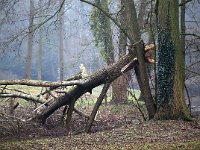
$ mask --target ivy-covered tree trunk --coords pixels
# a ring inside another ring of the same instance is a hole
[[[158,62],[157,77],[158,81],[157,86],[157,112],[156,119],[185,119],[189,117],[189,114],[185,103],[184,96],[184,84],[183,79],[184,75],[183,66],[184,56],[182,52],[180,43],[179,24],[178,1],[179,0],[158,0],[158,12],[157,16],[158,22]]]
[[[110,19],[107,17],[101,12],[100,13],[100,22],[102,25],[102,35],[104,46],[104,52],[103,54],[106,61],[108,65],[113,63],[114,61],[114,50],[112,38],[112,32]],[[108,4],[108,0],[101,0],[101,4],[102,8],[105,8],[103,9],[107,11],[105,12],[109,12]]]
[[[108,65],[113,64],[115,60],[114,57],[114,48],[112,38],[112,33],[111,22],[109,18],[102,12],[96,8],[93,8],[92,14],[91,17],[91,28],[93,32],[95,39],[96,45],[102,50],[100,51],[103,58]],[[108,0],[95,0],[95,4],[99,6],[109,13],[108,2]],[[118,83],[113,83],[112,86],[112,96],[114,96],[116,95],[118,91],[117,91],[120,86]]]
[[[108,65],[114,62],[114,49],[112,39],[112,32],[110,19],[106,16],[101,11],[96,8],[93,8],[90,20],[91,20],[91,29],[95,38],[95,42],[97,47],[99,47],[101,51],[100,51],[102,56]],[[101,7],[102,8],[107,12],[109,12],[108,4],[108,0],[95,0],[95,4]]]

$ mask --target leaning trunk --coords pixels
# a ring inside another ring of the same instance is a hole
[[[130,39],[132,44],[135,43],[137,53],[137,57],[139,62],[138,69],[138,80],[141,91],[142,94],[144,98],[145,104],[146,105],[149,117],[149,119],[152,119],[154,117],[156,109],[154,103],[153,97],[152,97],[147,74],[145,62],[144,57],[144,47],[143,43],[141,39],[140,31],[138,22],[137,21],[137,16],[135,7],[134,2],[133,0],[124,0],[125,8],[127,13],[128,25],[129,25],[128,28],[129,33],[132,39]]]

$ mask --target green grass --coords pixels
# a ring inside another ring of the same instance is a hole
[[[22,91],[26,93],[36,95],[34,94],[39,94],[42,89],[41,87],[37,87],[22,85],[10,85],[8,86],[7,87],[7,88],[14,89]]]
[[[96,102],[96,101],[100,94],[103,86],[101,86],[103,85],[99,86],[93,89],[92,91],[92,95],[86,94],[86,97],[84,96],[77,101],[76,103],[76,107],[86,107],[93,106]],[[140,90],[136,90],[130,89],[128,90],[133,93],[133,95],[134,93],[137,99],[138,99],[140,95],[141,91],[140,93]],[[111,96],[112,94],[110,88],[107,93],[107,103],[108,103],[112,100],[112,96]],[[129,94],[128,95],[128,103],[131,103],[136,104],[136,102],[134,98]],[[144,105],[144,102],[142,101],[137,102],[140,104],[138,105]],[[104,105],[105,101],[106,100],[103,100],[102,105]]]
[[[92,90],[92,95],[91,95],[87,93],[86,96],[82,96],[76,103],[76,107],[86,107],[93,106],[96,102],[97,99],[101,92],[103,86],[102,85],[97,87]],[[40,93],[42,89],[41,87],[37,87],[21,85],[10,85],[6,87],[10,89],[14,89],[22,91],[29,94],[36,95]],[[25,100],[21,99],[15,99],[15,101],[20,103],[21,106],[26,106],[31,105],[33,104]],[[140,95],[140,90],[136,90],[128,89],[138,98]],[[4,105],[9,105],[9,101],[6,101],[6,99],[0,99],[0,106]],[[109,90],[107,94],[107,103],[109,103],[110,102],[112,98],[111,97],[111,90]],[[136,104],[135,103],[135,101],[133,97],[129,94],[128,97],[128,102]],[[142,102],[138,102],[142,105],[145,104]],[[105,102],[106,101],[103,101],[103,105]]]

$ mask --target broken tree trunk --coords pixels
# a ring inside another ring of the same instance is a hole
[[[52,114],[59,108],[65,105],[69,105],[69,106],[76,102],[77,99],[87,92],[88,92],[92,93],[92,89],[102,84],[109,83],[107,82],[111,82],[114,80],[122,74],[121,69],[136,57],[132,54],[129,54],[124,57],[123,57],[116,63],[95,73],[89,77],[83,82],[81,82],[82,84],[75,86],[71,91],[67,92],[62,96],[60,97],[51,105],[43,112],[33,118],[43,123],[45,123],[46,119]],[[128,68],[127,71],[129,70]]]

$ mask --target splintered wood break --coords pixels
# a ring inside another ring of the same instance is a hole
[[[130,67],[131,67],[136,64],[136,63],[138,59],[135,57],[135,58],[121,69],[122,74],[123,72],[127,72],[125,71]]]

